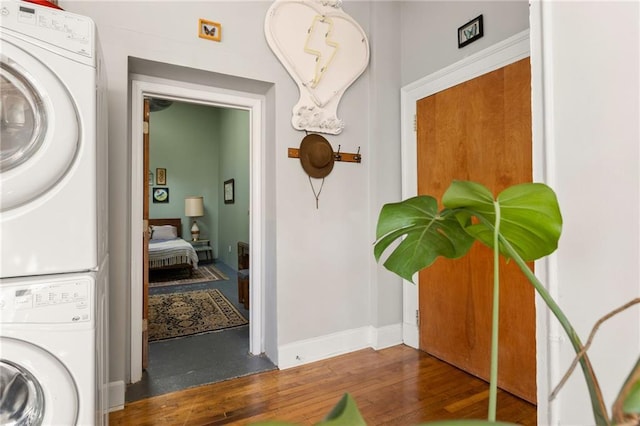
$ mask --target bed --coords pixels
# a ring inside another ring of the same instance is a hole
[[[186,270],[190,275],[198,266],[198,254],[190,243],[181,238],[181,231],[182,227],[180,218],[169,218],[167,219],[149,219],[150,234],[149,247],[149,271],[170,270]]]

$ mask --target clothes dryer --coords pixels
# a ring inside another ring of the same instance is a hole
[[[47,277],[0,279],[0,377],[1,388],[0,409],[0,424],[57,425],[105,425],[108,421],[107,386],[108,368],[105,357],[107,328],[105,319],[107,302],[106,284],[108,279],[106,272],[93,273],[65,274]]]
[[[0,278],[96,270],[107,252],[107,181],[106,84],[102,69],[95,25],[90,18],[64,11],[19,1],[3,1],[0,6],[0,162]]]

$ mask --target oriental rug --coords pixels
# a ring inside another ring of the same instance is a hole
[[[149,287],[160,287],[213,281],[228,280],[228,277],[213,265],[201,265],[190,274],[185,270],[162,270],[150,271],[149,278]]]
[[[248,324],[248,321],[218,289],[149,296],[149,308],[148,319],[149,341],[155,341],[205,333]]]

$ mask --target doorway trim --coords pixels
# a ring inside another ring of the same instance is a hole
[[[265,351],[264,326],[265,317],[264,312],[263,282],[264,274],[264,254],[262,250],[266,228],[264,222],[265,213],[264,195],[265,170],[263,166],[265,132],[264,128],[265,96],[172,80],[143,75],[133,74],[131,78],[131,220],[130,251],[131,264],[130,277],[131,282],[130,305],[130,382],[134,383],[141,380],[142,376],[142,273],[143,261],[141,248],[143,241],[142,207],[144,174],[143,165],[143,100],[145,96],[217,107],[242,109],[250,112],[250,210],[251,280],[250,297],[251,303],[249,327],[250,331],[249,348],[251,354],[258,355]]]
[[[401,88],[401,166],[402,200],[417,195],[417,136],[415,128],[416,122],[416,101],[525,58],[531,56],[530,39],[530,30],[526,30],[407,85]],[[546,399],[549,386],[549,373],[548,360],[552,357],[549,352],[548,340],[549,330],[548,312],[544,303],[540,303],[536,295],[536,344],[538,404],[538,419],[548,418],[549,405]],[[419,349],[419,329],[415,319],[418,308],[418,292],[419,278],[416,274],[415,285],[409,281],[403,281],[403,342],[409,346]],[[545,158],[543,141],[534,136],[542,133],[540,120],[536,120],[538,98],[532,93],[532,140],[533,180],[543,182],[545,179]],[[535,262],[535,274],[540,277],[547,277],[551,261],[548,257]],[[532,66],[532,86],[536,77],[535,66]]]

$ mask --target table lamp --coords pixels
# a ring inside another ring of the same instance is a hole
[[[196,217],[202,217],[204,213],[203,200],[203,196],[191,196],[185,198],[185,216],[193,218],[193,222],[191,228],[192,241],[198,241],[200,232],[197,224]]]

